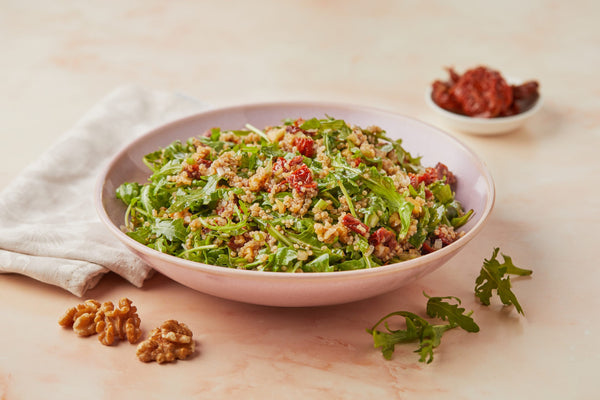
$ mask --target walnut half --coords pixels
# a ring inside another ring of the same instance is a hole
[[[96,333],[96,324],[94,321],[97,312],[101,305],[97,300],[90,299],[85,301],[85,302],[74,307],[69,308],[59,320],[59,325],[66,327],[72,327],[75,333],[80,336],[89,336]]]
[[[141,321],[137,313],[137,308],[132,305],[132,301],[126,298],[123,298],[119,301],[118,308],[115,308],[112,302],[105,302],[98,311],[95,318],[96,326],[96,331],[99,335],[98,340],[105,345],[112,345],[116,338],[123,340],[126,339],[132,344],[137,342],[141,335],[141,331],[139,327]]]
[[[99,341],[105,345],[112,345],[116,339],[126,339],[132,344],[137,342],[141,336],[140,323],[140,319],[137,313],[137,309],[128,298],[121,298],[117,309],[112,302],[106,302],[102,304],[95,300],[91,299],[87,300],[82,304],[69,308],[59,320],[59,324],[64,327],[72,327],[75,332],[80,336],[88,336],[99,333]]]
[[[138,345],[136,354],[141,361],[146,362],[155,361],[161,364],[167,362],[172,362],[178,359],[184,360],[195,351],[195,344],[192,338],[192,332],[186,325],[175,320],[169,320],[164,322],[161,326],[152,330],[149,337]]]

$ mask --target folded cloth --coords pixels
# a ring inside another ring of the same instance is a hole
[[[207,108],[205,104],[183,95],[150,90],[134,86],[124,86],[116,89],[97,104],[70,130],[63,135],[56,144],[20,173],[0,194],[0,272],[24,274],[38,280],[61,287],[79,296],[96,285],[105,273],[113,271],[140,288],[152,269],[130,252],[101,224],[94,207],[93,190],[100,171],[122,146],[151,129],[173,120],[189,115]]]

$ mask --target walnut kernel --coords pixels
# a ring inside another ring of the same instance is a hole
[[[178,359],[184,360],[195,351],[195,344],[192,338],[193,335],[190,329],[183,323],[173,320],[169,320],[164,322],[161,326],[152,330],[149,337],[138,345],[136,354],[141,361],[145,362],[156,361],[160,364],[167,362],[172,362]]]
[[[59,325],[66,327],[72,327],[76,334],[80,336],[89,336],[96,333],[96,324],[94,320],[97,312],[100,306],[100,302],[90,299],[85,301],[85,302],[74,307],[69,308],[59,320]]]
[[[96,326],[96,332],[99,333],[99,341],[105,345],[110,345],[114,344],[116,338],[123,340],[126,339],[132,344],[137,342],[141,335],[141,331],[139,327],[141,321],[137,313],[137,308],[132,305],[132,301],[127,298],[122,298],[119,302],[118,308],[115,308],[112,302],[105,302],[98,311],[95,318]]]
[[[132,344],[137,342],[141,335],[141,331],[139,327],[141,321],[137,313],[137,308],[132,305],[132,301],[126,298],[123,298],[119,301],[118,308],[115,308],[112,302],[107,302],[103,304],[93,299],[86,300],[84,303],[68,309],[62,317],[58,321],[61,326],[66,327],[72,326],[73,330],[80,336],[89,336],[98,333],[100,342],[106,345],[112,345],[116,339],[126,339]]]

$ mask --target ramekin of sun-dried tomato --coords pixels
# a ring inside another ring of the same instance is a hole
[[[449,77],[447,81],[439,80],[434,81],[427,93],[426,99],[428,104],[443,117],[446,124],[453,128],[472,133],[498,133],[513,130],[519,127],[540,108],[541,102],[538,81],[532,80],[523,82],[505,79],[500,72],[486,66],[478,66],[459,74],[452,68],[447,68]]]

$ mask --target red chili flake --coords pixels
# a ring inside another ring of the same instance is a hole
[[[342,218],[341,222],[349,229],[363,236],[365,236],[369,233],[370,229],[369,227],[356,218],[349,214],[345,214]]]
[[[369,244],[374,245],[372,246],[377,246],[381,244],[385,246],[390,248],[394,248],[398,245],[395,234],[385,228],[381,227],[376,231],[369,237]]]
[[[314,140],[310,138],[297,136],[299,137],[294,137],[293,144],[298,150],[301,154],[307,157],[311,158],[315,155],[314,144]]]
[[[299,118],[294,121],[294,126],[298,127],[302,125],[303,123],[304,125],[305,120],[303,118]]]
[[[308,167],[304,164],[299,168],[297,169],[287,177],[287,180],[290,185],[299,192],[304,192],[308,188],[314,188],[318,185],[313,180],[312,173]]]
[[[204,165],[208,167],[212,164],[212,161],[207,159],[199,159],[197,162],[200,164]]]

